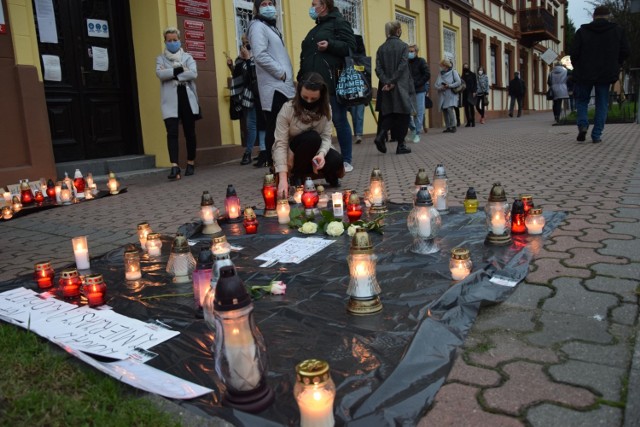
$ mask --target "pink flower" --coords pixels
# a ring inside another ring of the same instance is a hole
[[[270,288],[268,289],[271,294],[277,295],[281,295],[285,294],[286,290],[286,284],[282,281],[272,281],[270,285]]]

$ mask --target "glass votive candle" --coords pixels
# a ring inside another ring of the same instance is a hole
[[[527,216],[526,215],[525,223],[527,230],[530,235],[541,235],[544,228],[545,223],[545,219],[542,214],[542,208],[532,208]]]
[[[302,196],[304,192],[304,186],[302,185],[298,185],[300,186],[295,187],[295,191],[293,197],[294,200],[296,204],[300,204],[302,201]]]
[[[10,220],[13,216],[13,211],[11,206],[4,206],[2,209],[1,214],[2,212],[2,218],[5,220]]]
[[[141,248],[144,252],[146,249],[146,244],[148,235],[152,232],[150,225],[146,222],[142,222],[137,225],[137,233],[138,235]]]
[[[140,254],[135,245],[131,245],[132,247],[125,250],[124,255],[124,261],[125,279],[128,281],[134,281],[140,279],[142,276],[140,262]]]
[[[82,288],[82,293],[86,299],[89,306],[94,307],[99,306],[104,304],[106,300],[106,295],[107,287],[104,281],[102,274],[91,274],[86,276],[85,277],[85,282]]]
[[[72,243],[74,254],[76,266],[78,270],[86,270],[90,268],[90,259],[88,250],[87,237],[85,236],[79,236],[72,239]]]
[[[293,392],[300,411],[300,427],[331,427],[335,424],[333,407],[336,390],[329,373],[329,366],[327,362],[315,359],[310,359],[299,363],[296,367],[296,381]]]
[[[34,279],[38,285],[39,289],[48,289],[53,285],[53,281],[55,273],[51,265],[51,262],[44,262],[40,263],[36,263],[34,269]]]
[[[449,264],[452,279],[458,281],[463,279],[467,277],[471,272],[472,266],[472,262],[470,258],[470,254],[468,249],[458,247],[451,250],[451,256]]]
[[[288,201],[286,198],[278,199],[277,207],[278,223],[281,224],[288,224],[290,221],[290,206]]]
[[[332,195],[333,209],[333,213],[335,218],[342,217],[344,213],[344,211],[343,196],[341,192],[334,192]]]
[[[161,251],[162,245],[161,237],[159,233],[150,233],[147,237],[146,247],[148,255],[153,257],[157,257],[161,255]]]
[[[61,273],[61,277],[59,280],[59,295],[65,298],[76,298],[80,296],[80,292],[82,281],[76,268],[70,268],[62,271]]]

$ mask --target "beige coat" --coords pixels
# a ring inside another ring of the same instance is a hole
[[[293,153],[289,148],[289,143],[290,139],[304,132],[312,129],[316,131],[320,134],[322,141],[318,154],[322,153],[325,157],[331,147],[332,121],[324,117],[317,121],[308,124],[304,124],[294,117],[293,101],[289,101],[283,105],[278,115],[275,132],[275,141],[272,150],[273,161],[276,173],[289,171],[293,165]]]

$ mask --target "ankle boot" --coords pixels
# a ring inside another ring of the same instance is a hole
[[[411,153],[411,149],[407,147],[404,142],[400,143],[399,141],[396,151],[396,154],[406,154]]]
[[[246,165],[250,163],[251,163],[251,153],[249,152],[245,152],[240,163],[242,165]]]
[[[267,166],[267,154],[266,150],[263,150],[259,152],[258,161],[253,166],[259,168]]]
[[[173,180],[179,180],[181,177],[181,171],[179,167],[177,166],[173,166],[170,171],[170,173],[167,177],[168,179]]]
[[[190,176],[194,174],[195,172],[195,168],[193,164],[187,164],[185,171],[185,176]]]

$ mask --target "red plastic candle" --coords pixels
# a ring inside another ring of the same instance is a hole
[[[512,234],[522,234],[526,232],[525,217],[525,206],[522,200],[518,198],[514,202],[512,206],[511,219],[511,230]]]
[[[360,199],[356,192],[352,192],[350,196],[349,201],[347,205],[347,214],[350,223],[358,221],[362,215],[362,208],[360,203]]]
[[[314,209],[319,201],[319,196],[312,181],[308,180],[310,183],[309,185],[305,184],[305,188],[301,198],[301,201],[305,209]]]
[[[82,288],[82,292],[86,299],[89,306],[94,307],[102,305],[105,303],[107,287],[105,283],[101,274],[93,274],[85,277],[85,283]]]
[[[61,272],[61,277],[59,280],[59,294],[64,298],[75,298],[80,296],[80,290],[82,283],[78,271],[74,268],[69,268],[71,269],[66,269]]]
[[[47,183],[47,188],[46,192],[47,196],[51,201],[55,201],[56,199],[56,194],[55,183],[50,178]]]
[[[526,195],[524,194],[520,196],[524,205],[524,210],[525,218],[529,213],[529,212],[534,206],[533,199],[531,195]]]
[[[276,192],[277,190],[273,174],[265,174],[264,181],[262,191],[263,198],[265,203],[265,216],[276,216]]]
[[[35,264],[34,279],[37,283],[39,288],[44,289],[50,288],[53,284],[53,280],[55,273],[52,267],[50,262],[44,262]]]
[[[258,223],[255,212],[251,207],[246,207],[244,213],[244,219],[243,224],[247,235],[248,234],[257,234]]]
[[[227,214],[227,218],[228,222],[239,222],[243,220],[240,218],[241,210],[240,200],[237,194],[235,188],[230,184],[227,188],[226,196],[225,201],[225,209]]]
[[[34,198],[36,203],[40,204],[44,202],[44,198],[43,194],[39,191],[36,191],[35,197]]]
[[[21,196],[20,200],[23,206],[28,205],[34,202],[34,196],[28,182],[27,181],[23,181],[20,185]]]

